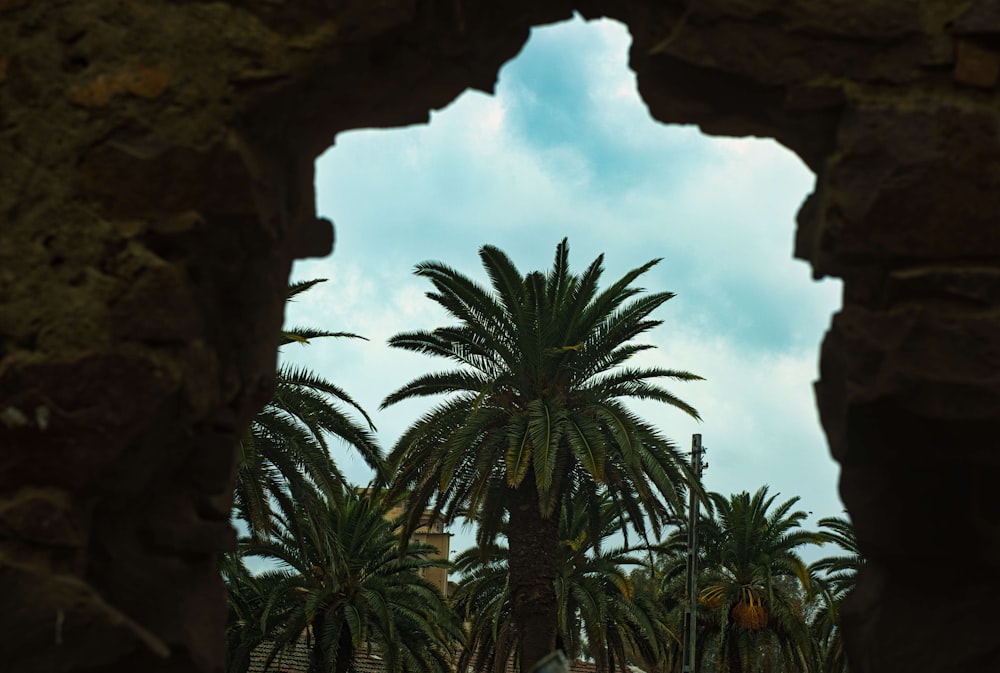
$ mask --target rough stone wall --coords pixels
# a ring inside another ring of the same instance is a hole
[[[688,8],[624,18],[636,30],[631,62],[653,116],[665,122],[697,122],[708,133],[771,135],[792,149],[817,173],[817,187],[799,212],[795,254],[811,262],[815,274],[844,278],[844,303],[823,343],[817,395],[821,417],[834,456],[842,465],[840,489],[870,563],[843,616],[853,672],[1000,670],[1000,584],[982,578],[1000,563],[1000,351],[1000,226],[1000,119],[996,87],[1000,73],[1000,4],[993,2],[774,2],[722,0],[690,3]]]
[[[1000,509],[992,496],[1000,481],[1000,269],[1000,230],[993,221],[1000,205],[1000,152],[996,87],[1000,71],[1000,8],[994,0],[689,0],[488,1],[484,0],[247,0],[224,2],[148,0],[0,0],[0,596],[0,660],[16,671],[216,671],[221,663],[222,596],[214,556],[234,543],[227,523],[235,439],[270,392],[284,287],[292,258],[328,252],[333,233],[314,211],[312,163],[342,129],[417,123],[470,87],[491,90],[499,67],[521,49],[530,26],[568,18],[574,7],[588,17],[611,16],[628,24],[634,38],[630,64],[655,119],[698,124],[709,134],[773,136],[797,152],[817,174],[817,187],[800,212],[794,250],[821,274],[845,278],[844,304],[824,342],[817,396],[832,451],[843,466],[841,491],[871,562],[844,621],[856,672],[1000,670],[1000,585],[981,580],[1000,564]]]

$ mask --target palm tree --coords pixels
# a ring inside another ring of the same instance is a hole
[[[664,642],[664,647],[654,657],[639,649],[630,653],[630,659],[635,666],[648,673],[680,673],[683,653],[680,635],[683,631],[687,588],[686,573],[686,533],[675,533],[668,537],[665,544],[653,547],[644,564],[631,572],[630,577],[638,595],[644,596],[655,605],[658,611],[657,618],[674,637]],[[710,634],[706,629],[707,619],[699,618],[698,625],[699,658],[704,658],[705,650],[701,645],[708,642]]]
[[[276,385],[273,397],[255,417],[239,445],[235,502],[237,513],[247,525],[252,535],[261,536],[269,529],[273,498],[282,491],[299,494],[318,487],[329,499],[338,497],[346,482],[331,455],[328,437],[336,437],[355,449],[372,469],[381,474],[383,460],[370,417],[344,390],[307,369],[281,364],[276,375]],[[327,337],[364,338],[348,332],[329,332],[310,328],[296,327],[282,332],[279,344],[308,343],[311,338]],[[288,300],[323,281],[319,279],[290,285]],[[359,423],[346,412],[344,406],[361,414],[366,424]]]
[[[846,673],[848,669],[840,628],[840,609],[843,601],[856,584],[858,574],[864,563],[853,526],[848,519],[841,517],[832,517],[819,520],[820,534],[824,539],[840,547],[841,553],[820,559],[810,566],[810,573],[817,579],[822,603],[812,622],[813,634],[817,648],[816,659],[816,673]]]
[[[455,570],[461,573],[461,578],[452,596],[452,606],[468,626],[467,642],[455,668],[459,671],[467,671],[472,663],[477,673],[506,673],[511,657],[516,661],[517,640],[512,621],[509,583],[508,550],[504,544],[492,544],[488,547],[473,547],[459,554],[455,561]]]
[[[225,667],[226,673],[244,673],[249,669],[252,652],[266,640],[267,630],[266,626],[260,624],[259,617],[260,611],[268,591],[266,583],[252,574],[238,554],[227,553],[222,555],[220,561],[220,568],[226,588],[227,600],[226,656]]]
[[[246,584],[230,583],[230,605],[250,605],[253,619],[244,620],[253,627],[247,641],[267,642],[266,668],[277,656],[304,641],[310,652],[310,673],[350,672],[356,653],[365,648],[376,651],[388,673],[450,673],[454,649],[463,638],[462,625],[435,586],[421,576],[421,570],[448,564],[430,557],[435,548],[415,543],[401,544],[398,522],[386,519],[389,508],[379,492],[345,489],[334,504],[315,492],[313,503],[301,504],[280,496],[271,536],[267,540],[242,539],[241,554],[276,562],[280,567],[255,577],[250,596],[240,595]]]
[[[605,498],[600,511],[600,536],[596,539],[590,536],[589,512],[564,508],[560,521],[561,566],[555,585],[558,605],[558,643],[571,659],[586,654],[594,660],[599,672],[625,670],[633,653],[641,652],[651,659],[660,658],[665,642],[675,638],[663,621],[659,607],[650,596],[639,594],[625,568],[644,564],[643,549],[619,545],[608,549],[607,543],[625,533],[624,520],[618,517],[611,500]],[[509,586],[509,555],[506,545],[496,544],[486,549],[472,548],[461,554],[454,564],[463,574],[453,597],[454,608],[469,624],[469,640],[457,667],[461,671],[474,662],[476,671],[498,673],[507,670],[509,660],[518,660]]]
[[[604,499],[599,510],[600,532],[597,538],[591,537],[590,512],[579,509],[563,508],[561,523],[564,562],[556,583],[556,594],[559,601],[559,624],[563,647],[573,658],[583,652],[595,662],[598,671],[624,671],[636,654],[648,659],[660,659],[677,639],[655,597],[638,592],[627,570],[643,565],[652,549],[646,544],[630,546],[626,519],[618,516],[610,499]],[[624,540],[621,544],[609,547],[611,540]]]
[[[397,475],[391,492],[408,495],[407,531],[417,527],[422,510],[432,503],[434,514],[450,521],[461,515],[476,519],[478,544],[486,549],[508,520],[511,609],[521,662],[536,662],[556,647],[558,612],[555,587],[561,564],[558,524],[565,502],[590,512],[591,534],[597,538],[599,499],[606,490],[619,514],[643,531],[648,520],[656,529],[672,513],[682,510],[687,470],[675,446],[651,425],[627,409],[622,400],[630,398],[664,402],[698,419],[697,411],[654,381],[664,378],[685,381],[701,378],[678,369],[622,367],[633,356],[654,346],[631,341],[662,323],[648,316],[674,295],[668,292],[647,294],[631,284],[660,260],[654,260],[630,272],[603,291],[598,291],[603,255],[578,276],[569,272],[567,240],[557,246],[553,269],[522,275],[500,249],[484,245],[479,254],[492,286],[490,291],[452,268],[434,261],[417,265],[416,274],[430,280],[436,290],[427,294],[458,322],[451,326],[399,334],[390,339],[391,346],[452,360],[458,368],[420,376],[385,398],[383,408],[410,398],[443,395],[446,399],[409,427],[394,446],[389,461]]]
[[[718,493],[709,494],[713,512],[706,516],[699,532],[703,550],[699,600],[712,616],[722,672],[740,673],[756,670],[760,664],[766,672],[772,670],[772,658],[783,660],[785,671],[806,669],[810,642],[806,619],[806,598],[812,590],[809,571],[796,550],[804,545],[824,543],[823,536],[799,527],[808,513],[791,509],[800,498],[795,497],[773,507],[777,495],[769,496],[765,485],[752,496],[745,492],[726,497]],[[679,536],[670,543],[681,544]]]

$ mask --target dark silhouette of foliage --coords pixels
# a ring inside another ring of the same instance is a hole
[[[523,661],[536,661],[553,649],[557,635],[557,601],[554,591],[560,560],[558,521],[567,502],[589,513],[590,535],[599,537],[600,501],[607,493],[617,513],[643,532],[648,522],[655,530],[674,513],[682,511],[688,469],[673,443],[624,405],[625,399],[656,400],[697,418],[697,412],[657,382],[662,379],[689,381],[700,378],[683,370],[627,366],[629,358],[653,347],[633,340],[662,323],[649,316],[673,296],[672,292],[646,293],[632,283],[656,264],[658,259],[632,270],[605,289],[598,289],[603,270],[600,256],[580,275],[569,272],[567,241],[558,245],[552,270],[522,274],[500,249],[484,245],[479,254],[491,286],[488,290],[456,270],[437,262],[420,263],[415,272],[435,286],[426,296],[444,308],[456,322],[438,329],[397,334],[390,341],[391,346],[446,359],[456,368],[420,376],[386,397],[383,407],[416,397],[443,397],[443,401],[404,431],[388,458],[395,475],[392,493],[407,494],[407,530],[414,530],[425,507],[450,521],[461,515],[476,519],[479,545],[487,550],[507,520],[512,618]]]
[[[238,516],[246,523],[252,535],[261,535],[269,531],[273,500],[279,494],[286,492],[296,497],[316,487],[329,498],[338,498],[346,482],[331,454],[330,437],[338,439],[354,450],[379,474],[384,470],[382,452],[373,433],[375,428],[369,416],[346,391],[308,369],[283,365],[277,371],[274,396],[253,419],[238,448],[235,505]],[[348,332],[329,332],[308,328],[297,327],[282,332],[280,344],[308,343],[309,339],[327,337],[362,338]],[[289,291],[289,300],[322,281],[315,280],[291,285]],[[350,415],[351,409],[365,419],[362,425]]]
[[[461,624],[437,588],[420,574],[426,568],[447,566],[447,561],[433,559],[434,547],[416,543],[402,544],[397,521],[386,519],[389,509],[380,492],[346,489],[332,502],[316,491],[308,504],[299,504],[286,497],[279,498],[272,531],[266,539],[243,538],[240,547],[240,558],[257,557],[277,564],[277,568],[251,577],[239,559],[229,559],[226,563],[237,571],[226,573],[231,619],[230,623],[231,673],[238,673],[249,649],[265,647],[267,664],[289,648],[305,644],[310,653],[310,673],[348,673],[352,668],[356,651],[376,651],[387,673],[452,673],[451,662],[464,636]]]

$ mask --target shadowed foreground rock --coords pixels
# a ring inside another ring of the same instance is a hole
[[[697,123],[707,134],[772,136],[802,156],[818,179],[799,215],[794,254],[811,262],[816,273],[845,279],[844,304],[823,344],[817,398],[832,451],[843,467],[841,491],[871,563],[845,617],[847,640],[858,673],[1000,671],[1000,589],[981,581],[1000,565],[1000,306],[1000,130],[996,87],[1000,73],[1000,7],[993,1],[874,0],[842,2],[743,0],[495,1],[451,0],[171,2],[0,0],[0,596],[0,660],[12,671],[217,671],[221,667],[224,611],[214,557],[235,543],[228,521],[235,439],[270,393],[287,276],[294,257],[329,253],[332,225],[315,217],[313,161],[343,129],[421,123],[469,87],[491,91],[500,65],[516,55],[534,25],[570,18],[572,11],[624,21],[634,37],[630,63],[654,118],[667,123]]]

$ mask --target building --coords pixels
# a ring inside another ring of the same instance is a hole
[[[421,524],[411,536],[411,540],[417,543],[429,545],[434,547],[439,551],[429,557],[448,561],[450,553],[450,543],[451,533],[447,532],[442,521],[438,520],[430,524],[431,510],[426,510],[421,518]],[[447,568],[428,568],[421,571],[422,576],[431,582],[445,595],[450,595]],[[402,516],[404,509],[403,504],[398,504],[387,513],[387,518],[392,519]]]

